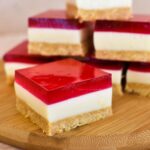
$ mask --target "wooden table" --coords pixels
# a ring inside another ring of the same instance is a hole
[[[113,97],[113,111],[114,115],[112,117],[81,127],[69,132],[59,135],[53,137],[49,137],[45,136],[37,126],[33,124],[27,119],[26,119],[16,111],[15,106],[15,96],[13,87],[7,85],[5,81],[4,73],[2,67],[2,63],[0,63],[0,141],[9,144],[22,148],[29,149],[50,149],[48,148],[57,149],[73,150],[77,149],[81,150],[84,149],[105,150],[116,149],[116,147],[120,150],[125,150],[125,146],[129,150],[129,147],[136,150],[139,149],[146,149],[150,148],[150,99],[133,95],[125,95],[121,97]]]
[[[19,149],[12,146],[6,144],[0,143],[0,150],[19,150]],[[0,77],[3,73],[4,75],[3,70],[2,61],[0,59]],[[1,89],[0,92],[1,94]],[[0,83],[1,83],[1,82],[0,81]],[[0,98],[0,100],[1,100],[1,99]]]
[[[5,144],[1,143],[0,144],[0,150],[19,150],[19,149]]]

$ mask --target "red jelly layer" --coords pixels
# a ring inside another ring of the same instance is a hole
[[[28,21],[28,25],[29,27],[38,28],[56,28],[61,29],[59,28],[64,29],[79,29],[83,28],[88,24],[86,23],[80,23],[78,20],[74,19],[68,19],[66,15],[66,12],[63,10],[50,10],[48,11],[43,13],[39,15],[32,17],[30,17]]]
[[[150,63],[137,62],[133,63],[135,62],[129,64],[129,70],[131,70],[139,72],[150,73]]]
[[[31,68],[16,71],[15,80],[16,82],[38,98],[42,101],[47,104],[52,104],[60,102],[68,99],[71,98],[79,96],[104,89],[109,88],[112,86],[111,79],[111,75],[102,71],[100,71],[100,69],[94,67],[80,62],[73,59],[66,59],[54,62],[45,64]]]
[[[29,42],[25,41],[19,44],[15,47],[5,54],[3,58],[4,62],[13,62],[28,63],[38,64],[43,63],[49,62],[62,59],[65,57],[57,56],[52,56],[48,57],[36,55],[29,55],[28,53],[27,46],[28,48],[28,43]]]
[[[118,32],[133,33],[150,34],[150,15],[134,15],[130,20],[126,21],[98,21],[96,22],[95,31],[102,32]]]
[[[80,58],[77,59],[80,60],[82,62],[84,62],[98,68],[102,69],[115,70],[113,71],[118,70],[124,69],[123,68],[125,63],[121,61],[117,61],[103,60],[96,59],[94,58],[87,57],[85,58],[78,59]]]

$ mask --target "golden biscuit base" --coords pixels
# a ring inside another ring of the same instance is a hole
[[[131,62],[135,61],[150,62],[150,52],[147,52],[143,50],[144,51],[123,51],[119,50],[121,51],[107,50],[97,50],[95,53],[95,57],[98,59],[112,60],[131,61]]]
[[[36,54],[46,56],[59,56],[57,55],[64,56],[86,56],[88,53],[88,44],[86,42],[82,42],[84,43],[78,45],[68,44],[54,44],[39,42],[29,42],[28,51],[29,54]]]
[[[130,7],[120,8],[116,8],[100,10],[86,10],[77,8],[75,5],[71,4],[68,3],[67,6],[67,14],[69,18],[74,18],[78,19],[82,21],[86,21],[103,20],[126,20],[132,17],[132,9]]]
[[[133,94],[135,94],[146,97],[150,97],[150,85],[143,84],[139,83],[127,83],[126,90],[126,92]]]
[[[36,124],[42,129],[44,133],[49,136],[53,136],[53,135],[67,131],[69,131],[77,127],[87,124],[97,121],[101,119],[103,119],[112,115],[112,108],[110,107],[96,111],[90,112],[76,116],[72,117],[52,123],[49,122],[44,118],[37,113],[21,100],[18,98],[17,97],[16,104],[17,110],[27,118],[30,118],[31,121]]]

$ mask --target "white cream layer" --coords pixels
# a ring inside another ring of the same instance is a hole
[[[104,69],[100,69],[106,72],[111,74],[112,76],[112,83],[115,84],[120,84],[121,83],[122,75],[122,69],[120,70],[112,70]]]
[[[146,84],[150,84],[150,73],[146,72],[142,72],[134,71],[129,69],[127,73],[127,83],[137,83]]]
[[[111,107],[112,103],[112,88],[110,88],[103,90],[91,93],[81,96],[73,98],[71,98],[65,101],[50,105],[47,105],[40,100],[40,99],[33,95],[16,82],[15,85],[16,96],[22,100],[23,101],[36,112],[50,122],[54,122],[67,118],[85,113],[94,111],[102,109],[107,107]]]
[[[67,0],[67,3],[72,4],[76,6],[81,9],[89,10],[98,9],[109,9],[113,8],[128,7],[132,7],[132,0],[86,0],[86,3],[85,0]]]
[[[53,44],[81,44],[82,41],[86,40],[87,36],[85,31],[86,29],[77,30],[57,29],[53,29],[41,28],[43,29],[37,28],[29,28],[28,31],[28,38],[30,42],[41,42]]]
[[[15,71],[21,69],[32,67],[38,64],[32,64],[24,63],[10,62],[5,62],[4,64],[4,68],[6,75],[6,76],[11,77],[15,78],[14,77],[15,75]]]
[[[106,50],[119,51],[123,50],[124,51],[150,51],[150,34],[140,34],[128,33],[110,32],[95,32],[94,35],[94,43],[96,51],[101,50]]]

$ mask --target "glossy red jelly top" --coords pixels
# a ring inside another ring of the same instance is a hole
[[[16,71],[15,77],[15,81],[20,85],[37,97],[41,99],[44,103],[48,104],[52,104],[56,103],[78,96],[101,90],[112,87],[111,79],[111,75],[102,71],[100,71],[100,69],[94,67],[80,62],[73,59],[65,59],[58,61],[54,62],[45,64],[31,68]]]
[[[88,24],[86,23],[79,23],[79,21],[75,19],[68,19],[66,13],[66,11],[62,10],[51,10],[47,11],[36,16],[32,17],[30,17],[28,23],[29,23],[29,27],[38,28],[56,28],[61,29],[59,28],[64,29],[79,29],[84,27]]]
[[[4,62],[11,62],[26,63],[30,63],[37,64],[49,62],[62,59],[65,57],[57,56],[53,56],[49,57],[51,56],[48,57],[36,55],[29,55],[27,51],[28,42],[26,41],[25,41],[19,44],[15,47],[10,50],[10,51],[5,54],[3,58]]]
[[[150,63],[140,62],[132,62],[134,63],[130,63],[129,66],[129,70],[140,72],[146,73],[150,73]]]
[[[122,70],[124,65],[124,62],[120,61],[116,61],[106,60],[95,59],[97,58],[85,57],[87,58],[83,58],[79,59],[78,57],[79,60],[86,63],[99,68],[102,69],[111,70],[115,70],[113,71],[118,70]]]
[[[95,31],[116,32],[120,32],[133,33],[150,34],[150,15],[133,15],[133,19],[132,17],[131,19],[127,21],[128,20],[124,21],[97,21],[96,24]]]

